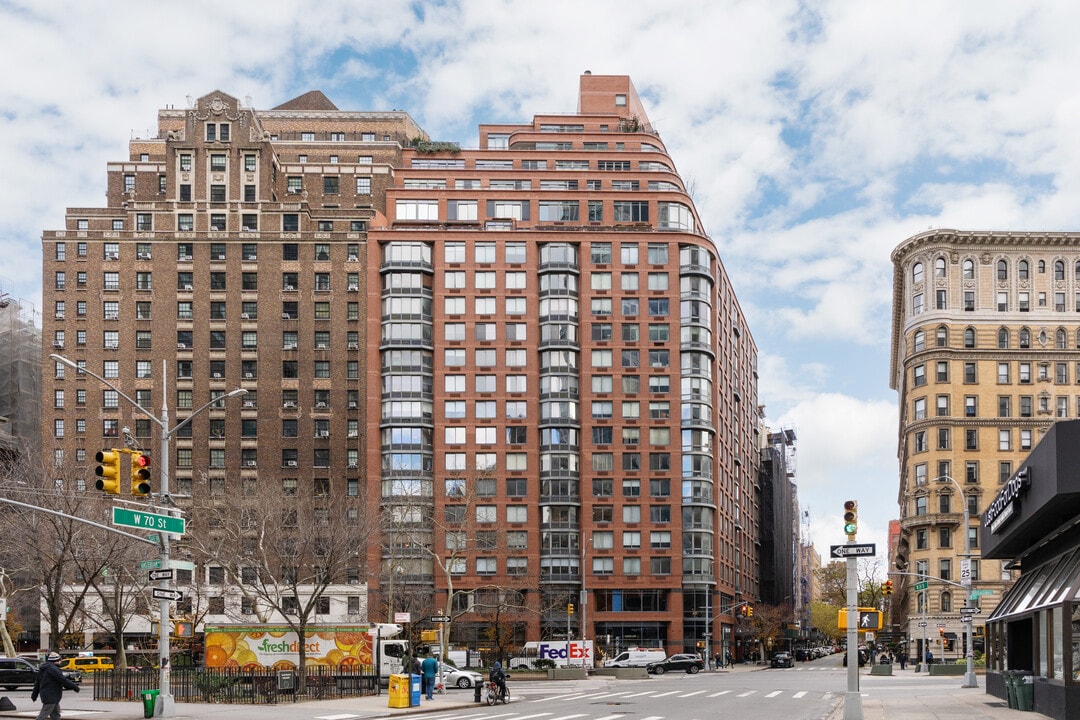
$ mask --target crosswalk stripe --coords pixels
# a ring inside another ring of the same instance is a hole
[[[540,718],[548,716],[554,714],[550,712],[544,712],[542,713],[537,713],[525,715],[517,715],[513,717],[513,720],[530,720],[536,718]]]
[[[560,695],[542,698],[535,700],[529,702],[543,702],[552,700],[571,699],[581,697],[581,694],[567,694],[565,695]]]
[[[730,690],[724,690],[719,692],[713,693],[707,696],[707,697],[711,698],[721,696],[733,692]]]
[[[647,717],[640,719],[642,720],[664,720],[664,716],[649,716]]]
[[[799,699],[806,695],[806,691],[801,691],[796,693],[792,696],[796,699]]]
[[[651,695],[655,691],[649,690],[651,691],[646,691],[632,694],[625,697],[625,699],[628,699],[643,696]]]
[[[557,717],[550,720],[571,720],[574,718],[584,717],[587,714],[583,713],[574,714]]]
[[[742,693],[736,696],[739,697],[746,697],[754,694],[758,691],[754,690],[749,690],[747,691]]]
[[[676,691],[671,691],[654,695],[653,698],[660,698],[668,696],[677,694],[683,691],[678,690],[674,690]]]
[[[765,695],[766,698],[773,698],[782,693],[783,692],[779,690],[771,692]]]
[[[679,699],[692,697],[696,695],[702,694],[707,691],[702,690],[691,692],[679,696]]]
[[[596,720],[616,720],[620,718],[624,717],[625,714],[614,714],[594,719]]]

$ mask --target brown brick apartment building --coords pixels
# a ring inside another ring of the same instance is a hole
[[[717,252],[628,77],[583,75],[575,114],[537,116],[527,125],[481,125],[478,150],[432,142],[405,112],[343,112],[315,92],[268,111],[256,111],[217,91],[184,110],[160,110],[158,137],[131,141],[129,161],[109,164],[107,208],[69,210],[64,231],[44,233],[45,354],[61,353],[124,386],[145,408],[161,405],[163,360],[170,370],[168,402],[181,419],[215,394],[243,386],[249,394],[198,416],[172,446],[173,489],[186,494],[230,490],[319,495],[337,509],[380,517],[382,542],[372,542],[338,583],[368,582],[370,619],[408,610],[415,620],[446,611],[454,615],[454,642],[490,646],[493,626],[504,626],[516,642],[583,633],[609,649],[645,644],[681,651],[710,635],[713,652],[733,647],[734,603],[758,598],[759,448],[756,347]],[[111,444],[124,426],[153,448],[151,423],[59,364],[43,379],[44,433],[80,482],[90,482],[93,453]]]

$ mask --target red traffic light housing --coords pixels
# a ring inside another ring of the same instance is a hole
[[[892,581],[887,579],[882,586],[882,592],[884,596],[889,596],[893,594],[893,585]]]
[[[151,456],[136,452],[131,455],[132,460],[131,471],[131,494],[134,496],[144,496],[150,493],[151,489],[150,479],[151,475],[150,467],[151,463]]]

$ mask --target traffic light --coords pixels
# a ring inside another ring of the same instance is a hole
[[[747,606],[746,609],[746,614],[748,618],[752,618],[753,616],[753,607],[751,606]]]
[[[135,451],[131,456],[131,494],[134,496],[144,496],[150,493],[151,489],[150,479],[151,475],[150,467],[151,463],[150,456]]]
[[[188,638],[193,637],[193,623],[189,621],[173,620],[173,637],[182,638]]]
[[[739,613],[741,616],[746,617],[747,615],[747,606],[743,606],[739,608]]]
[[[853,500],[849,500],[844,502],[844,512],[843,516],[844,522],[843,529],[849,541],[854,541],[857,530],[857,518],[858,508],[857,501]]]
[[[103,450],[96,453],[95,460],[100,464],[95,470],[95,475],[99,478],[95,483],[96,489],[115,495],[119,495],[120,454],[113,450]]]
[[[570,615],[574,614],[574,607],[573,603],[568,603],[567,608],[567,613]]]
[[[892,581],[887,579],[883,584],[882,588],[882,592],[884,596],[891,596],[893,593],[893,585]]]
[[[939,637],[944,638],[945,634],[945,632],[944,628],[939,628]]]

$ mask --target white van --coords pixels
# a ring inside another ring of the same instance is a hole
[[[605,667],[644,667],[650,663],[662,661],[667,657],[666,651],[662,648],[640,648],[640,647],[623,651],[612,659],[605,663]]]

